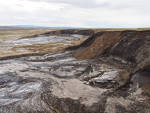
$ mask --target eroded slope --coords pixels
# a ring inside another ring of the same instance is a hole
[[[150,48],[149,44],[150,36],[150,31],[103,31],[94,33],[92,30],[62,30],[60,31],[49,32],[41,36],[43,38],[40,43],[45,43],[37,46],[34,43],[38,41],[32,37],[25,38],[15,41],[16,44],[21,44],[14,49],[29,48],[38,53],[34,54],[24,54],[28,56],[18,56],[18,58],[13,57],[13,59],[7,58],[7,60],[0,60],[0,113],[150,113],[150,101],[149,103],[150,95],[150,70],[149,66]],[[55,52],[49,50],[45,53],[39,54],[46,49],[53,49],[44,42],[61,40],[61,43],[66,44],[66,40],[72,43],[79,39],[80,43],[73,44],[65,46],[63,49],[58,49],[59,45],[58,42],[55,42],[54,48],[57,48]],[[24,41],[29,43],[32,45],[24,45]],[[55,34],[55,38],[50,36]]]

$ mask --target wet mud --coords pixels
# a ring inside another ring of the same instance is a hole
[[[72,45],[60,51],[58,49],[55,53],[51,52],[43,54],[33,54],[4,59],[0,59],[0,113],[124,113],[150,113],[150,103],[149,101],[150,97],[149,82],[150,78],[149,76],[150,72],[149,53],[149,41],[150,31],[107,31],[94,34],[94,32],[90,30],[63,30],[61,31],[52,32],[36,37],[24,38],[8,42],[14,45],[33,45],[39,43],[47,44],[45,43],[70,42],[80,40],[88,37],[88,39],[77,45]],[[51,35],[55,33],[55,35]]]

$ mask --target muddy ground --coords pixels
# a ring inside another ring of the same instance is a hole
[[[150,31],[143,30],[139,31],[132,30],[128,31],[114,31],[110,30],[106,31],[82,30],[73,29],[69,30],[49,31],[44,33],[32,36],[22,37],[17,39],[5,40],[1,41],[0,70],[0,113],[150,113],[150,76],[149,78],[150,70],[150,49],[149,45],[150,37]]]

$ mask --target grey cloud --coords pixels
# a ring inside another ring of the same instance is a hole
[[[123,0],[125,1],[119,0],[114,0],[116,1],[112,0],[29,0],[27,1],[42,2],[52,3],[56,3],[61,4],[59,3],[67,4],[78,7],[83,8],[98,8],[103,7],[113,9],[119,9],[117,8],[121,9],[130,7],[139,7],[141,5],[143,8],[143,3],[144,5],[144,6],[147,5],[140,0]]]
[[[143,8],[142,4],[143,6],[143,3],[141,3],[141,0],[124,0],[126,1],[117,0],[113,1],[115,0],[29,0],[27,1],[39,2],[43,2],[52,3],[61,4],[61,3],[70,5],[81,8],[104,8],[115,9],[119,10],[117,9],[122,9],[132,7],[139,7],[140,4]],[[145,3],[144,5],[146,5]]]
[[[125,1],[117,0],[66,0],[15,0],[9,0],[9,2],[7,1],[0,1],[0,12],[1,16],[0,21],[0,25],[9,24],[31,24],[35,25],[56,26],[68,26],[89,27],[141,27],[146,27],[150,26],[149,18],[150,20],[149,12],[150,8],[149,6],[150,2],[146,0],[134,0],[127,0]],[[10,7],[7,9],[6,11],[6,7]]]
[[[60,3],[67,4],[78,7],[83,8],[95,8],[102,7],[106,7],[110,5],[108,2],[103,2],[100,4],[98,4],[94,1],[96,0],[27,0],[29,1],[40,2],[55,3]]]

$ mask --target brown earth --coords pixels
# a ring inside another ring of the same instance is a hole
[[[75,57],[77,58],[84,59],[88,59],[93,58],[105,52],[105,50],[113,46],[118,42],[119,42],[121,38],[120,34],[121,36],[121,32],[111,32],[107,31],[109,32],[102,32],[102,35],[101,33],[99,37],[98,35],[91,45],[85,48],[81,49],[74,54]],[[90,38],[92,38],[96,36],[94,34],[93,37]]]

